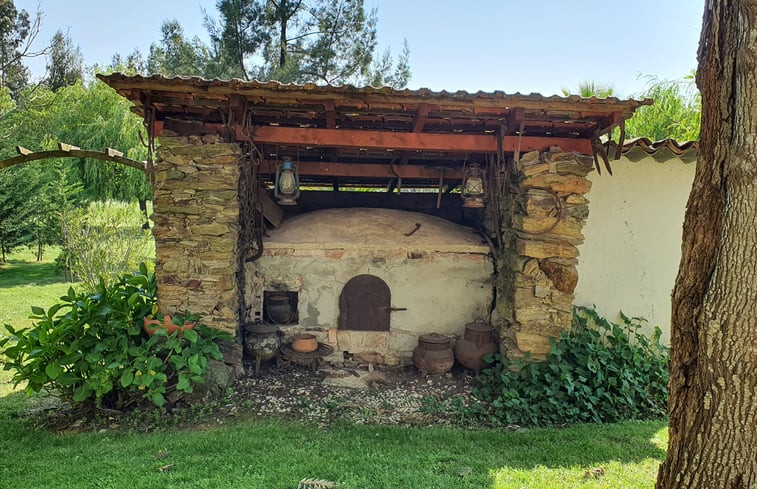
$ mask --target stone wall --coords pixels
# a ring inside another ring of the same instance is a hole
[[[215,136],[160,137],[155,168],[154,213],[154,234],[156,242],[156,269],[158,285],[158,306],[162,312],[171,314],[186,310],[201,315],[206,324],[232,333],[236,333],[238,322],[238,284],[237,280],[239,224],[239,183],[241,151],[237,144],[220,143]]]
[[[592,169],[592,158],[573,153],[561,152],[557,147],[545,153],[533,152],[523,155],[512,179],[508,193],[503,200],[504,220],[504,246],[497,260],[498,268],[496,315],[500,328],[501,351],[510,356],[518,356],[528,352],[537,358],[549,352],[549,337],[556,337],[570,325],[575,288],[578,280],[576,268],[578,254],[577,245],[583,242],[582,229],[588,216],[588,201],[584,196],[592,187],[586,176]]]

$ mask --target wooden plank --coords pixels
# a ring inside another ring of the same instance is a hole
[[[285,144],[307,146],[319,146],[349,148],[408,150],[447,151],[470,152],[492,152],[496,146],[495,137],[482,135],[452,134],[434,134],[336,129],[297,128],[287,127],[257,126],[253,133],[253,140],[258,143]]]
[[[274,227],[278,228],[283,220],[284,214],[284,210],[279,206],[269,197],[266,189],[262,188],[258,192],[257,196],[261,206],[261,210],[263,215]]]
[[[394,178],[398,175],[404,179],[424,179],[437,180],[440,176],[440,169],[416,165],[394,166],[393,171],[391,165],[383,164],[357,163],[309,162],[298,162],[300,176],[358,177],[369,178]],[[273,174],[276,170],[276,160],[262,160],[259,172]],[[462,170],[451,168],[444,171],[444,180],[462,180]]]
[[[253,140],[258,143],[283,144],[305,146],[321,146],[343,148],[386,149],[416,151],[442,151],[453,152],[492,153],[497,152],[497,138],[493,135],[418,133],[352,130],[348,129],[328,129],[257,126],[253,134]],[[503,142],[504,152],[514,152],[520,146],[520,151],[545,150],[552,146],[558,146],[564,151],[576,151],[583,154],[592,154],[589,139],[516,136],[505,136]],[[241,131],[237,128],[236,139],[243,140]]]
[[[522,126],[525,122],[525,110],[521,107],[517,107],[507,114],[506,122],[506,130],[505,134],[508,135],[513,134],[521,129]]]
[[[497,137],[493,135],[447,133],[417,133],[346,129],[332,129],[266,126],[254,126],[252,138],[254,142],[309,147],[318,146],[359,149],[385,149],[415,151],[440,151],[462,153],[493,153],[497,151]],[[520,150],[524,152],[536,150],[543,151],[552,146],[558,146],[564,151],[574,151],[587,155],[592,155],[590,139],[531,136],[504,136],[503,141],[504,152],[514,152],[518,147],[520,138]],[[221,124],[168,120],[155,122],[155,136],[159,136],[163,128],[185,135],[194,134],[228,134],[229,128]],[[248,139],[241,126],[232,126],[234,140],[242,142]]]
[[[414,122],[413,129],[413,133],[418,133],[423,132],[423,129],[428,118],[429,108],[429,104],[420,104],[419,106],[417,115]]]
[[[329,129],[333,129],[336,127],[335,108],[335,104],[333,100],[329,100],[324,102],[325,111],[326,119],[326,127]]]

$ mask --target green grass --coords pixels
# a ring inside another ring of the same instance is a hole
[[[34,262],[34,252],[27,249],[21,249],[9,255],[6,264],[0,265],[0,325],[8,323],[15,327],[29,326],[32,322],[27,318],[31,313],[31,306],[49,307],[65,294],[71,284],[66,282],[55,270],[54,259],[60,251],[56,248],[47,248],[44,253],[42,262]]]
[[[341,482],[341,488],[542,488],[652,488],[668,440],[664,421],[630,422],[613,425],[587,425],[561,429],[516,432],[447,428],[417,428],[337,424],[329,428],[295,422],[271,420],[213,419],[205,428],[168,429],[151,433],[104,431],[75,434],[55,433],[36,426],[34,412],[49,406],[48,400],[39,396],[28,398],[9,384],[10,372],[0,371],[0,487],[35,488],[270,488],[295,489],[299,480],[307,477]],[[0,268],[0,321],[22,326],[32,304],[48,308],[70,285],[55,276],[51,258],[40,264],[34,263],[31,253],[20,253]],[[584,477],[586,471],[602,468],[600,477]],[[123,427],[125,420],[115,420]]]
[[[523,432],[477,431],[449,428],[413,428],[340,424],[327,428],[293,422],[269,420],[238,421],[226,426],[201,429],[167,430],[144,434],[103,431],[80,434],[55,434],[35,427],[20,413],[28,401],[19,392],[0,398],[0,479],[6,487],[41,488],[271,488],[294,489],[300,479],[309,477],[341,482],[344,488],[652,488],[667,436],[663,422],[629,422],[616,425],[580,426],[559,430],[535,430]],[[585,471],[601,467],[605,473],[597,478],[584,478]]]

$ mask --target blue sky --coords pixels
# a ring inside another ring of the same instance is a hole
[[[680,78],[696,67],[696,57],[704,0],[637,0],[633,1],[593,0],[365,0],[367,8],[378,8],[380,50],[390,47],[395,54],[400,51],[404,38],[410,44],[412,78],[408,87],[473,91],[477,90],[553,94],[587,80],[612,85],[617,96],[628,97],[643,91],[645,80],[638,75],[654,75],[664,79]],[[41,39],[48,40],[57,29],[68,31],[74,43],[79,45],[87,64],[108,64],[113,53],[127,54],[137,48],[146,54],[150,44],[158,39],[161,21],[168,18],[177,18],[188,33],[207,38],[202,23],[201,6],[213,13],[216,0],[131,0],[127,2],[107,0],[15,0],[16,7],[34,12],[38,4],[45,14]],[[29,64],[38,77],[44,72],[44,59]]]

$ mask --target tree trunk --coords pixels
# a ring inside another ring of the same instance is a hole
[[[286,62],[287,36],[287,25],[289,18],[282,16],[280,27],[280,43],[279,64],[279,68],[283,68],[285,66]],[[285,12],[287,2],[284,0],[282,0],[282,12]]]
[[[757,70],[757,3],[753,0],[706,0],[700,44],[697,83],[702,93],[702,124],[698,165],[684,223],[681,263],[672,298],[670,382],[670,431],[668,455],[659,472],[656,488],[721,488],[736,489],[757,488],[757,251]]]

